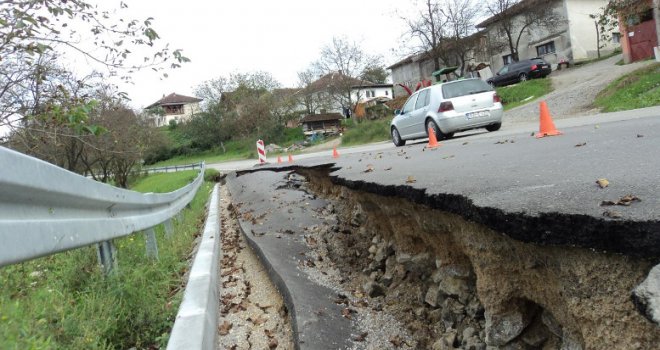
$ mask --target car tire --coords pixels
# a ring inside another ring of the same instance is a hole
[[[493,124],[486,126],[486,130],[490,132],[493,132],[499,130],[501,127],[501,123],[495,123],[497,124]]]
[[[392,127],[391,132],[392,140],[395,146],[397,147],[404,146],[406,142],[406,140],[403,140],[400,135],[397,128],[396,127]]]
[[[446,138],[446,136],[439,128],[433,119],[429,119],[426,123],[426,130],[428,135],[428,132],[429,128],[433,128],[434,132],[435,130],[436,138],[437,140],[441,140]]]
[[[519,81],[522,82],[527,81],[528,79],[528,77],[526,73],[521,73],[519,76]]]
[[[492,81],[488,81],[488,84],[494,89],[496,86],[494,82]]]

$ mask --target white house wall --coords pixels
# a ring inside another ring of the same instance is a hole
[[[380,97],[387,97],[392,98],[392,87],[364,87],[359,89],[352,89],[352,99],[354,102],[363,100],[367,98]],[[374,91],[374,96],[367,97],[366,91]]]
[[[572,45],[573,60],[583,60],[597,57],[597,35],[594,20],[589,17],[590,14],[597,14],[602,13],[607,1],[603,0],[584,0],[574,1],[565,0],[565,5],[568,13],[570,37]],[[606,45],[600,52],[612,52],[616,46],[612,41],[605,43],[600,43]]]
[[[562,24],[554,28],[547,29],[543,27],[530,26],[521,35],[518,47],[518,55],[520,60],[538,57],[537,50],[538,46],[554,41],[556,52],[540,56],[553,65],[563,59],[570,59],[570,49],[571,45],[568,35],[568,21],[564,21]],[[503,56],[510,54],[510,51],[507,45],[502,52],[497,53],[491,57],[491,68],[494,73],[504,66]],[[566,18],[564,4],[564,0],[551,0],[554,4],[554,11],[561,17]],[[497,25],[488,26],[489,35],[498,35]],[[515,16],[514,21],[523,22],[524,14]],[[517,37],[518,33],[514,33],[514,42]],[[500,39],[505,41],[505,36]]]

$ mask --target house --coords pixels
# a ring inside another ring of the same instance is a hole
[[[345,117],[351,117],[351,111],[356,103],[362,99],[380,96],[392,96],[392,84],[375,84],[371,82],[350,77],[340,71],[326,74],[310,84],[305,90],[305,98],[310,102],[314,103],[314,108],[308,108],[309,112],[328,113],[339,113]]]
[[[338,133],[341,128],[341,120],[345,118],[339,113],[324,113],[322,114],[318,114],[308,115],[301,120],[301,124],[303,125],[303,133],[306,135],[311,135],[315,133],[320,133],[327,134]]]
[[[382,97],[392,99],[392,93],[393,84],[384,84],[366,83],[368,84],[357,85],[351,87],[351,92],[354,98],[354,102],[361,102],[375,98],[379,98]]]
[[[624,62],[629,63],[649,58],[654,56],[654,47],[657,52],[660,48],[657,48],[660,41],[660,1],[656,0],[640,0],[636,1],[617,1],[615,4],[619,19],[620,39]],[[655,54],[656,59],[660,59],[660,51]]]
[[[145,109],[150,112],[153,125],[157,127],[168,125],[172,121],[178,123],[187,121],[195,114],[200,112],[199,102],[203,99],[181,95],[174,93],[171,94],[164,96],[159,100],[146,107]]]
[[[387,67],[391,72],[393,83],[393,97],[408,96],[408,90],[414,91],[419,87],[426,86],[437,80],[432,74],[436,71],[434,59],[430,51],[411,55]],[[455,66],[462,66],[463,75],[469,77],[478,76],[478,70],[490,65],[488,56],[486,53],[486,40],[484,32],[477,32],[461,40],[458,44],[450,42],[444,42],[442,51],[448,52],[458,45],[462,47],[465,53],[465,62],[457,62],[455,55],[449,55],[443,54],[444,58],[448,56],[453,60],[450,62],[444,62],[440,57],[441,69],[448,65]],[[461,74],[453,74],[454,78]]]
[[[589,15],[601,13],[607,4],[609,0],[523,0],[500,14],[489,18],[478,24],[477,28],[483,29],[488,38],[491,71],[496,72],[504,65],[513,62],[514,57],[507,44],[493,45],[497,43],[503,43],[504,34],[501,29],[503,24],[510,22],[515,42],[521,32],[518,49],[518,60],[540,57],[555,67],[560,62],[571,62],[596,58],[598,53],[598,40],[594,20]],[[551,7],[556,20],[552,21],[552,25],[548,25],[549,21],[542,20],[546,25],[532,24],[521,31],[530,13],[540,7],[546,5]],[[614,43],[605,43],[605,47],[600,52],[612,52],[616,46]]]

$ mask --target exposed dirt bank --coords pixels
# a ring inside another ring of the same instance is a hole
[[[318,228],[320,247],[319,254],[341,271],[344,290],[361,290],[371,298],[369,304],[382,309],[407,325],[419,348],[448,349],[454,348],[484,349],[488,346],[504,349],[652,349],[660,343],[660,329],[638,313],[630,297],[632,289],[642,281],[654,263],[641,258],[564,246],[542,246],[509,238],[506,232],[497,232],[481,224],[465,220],[462,216],[435,209],[400,198],[359,191],[334,184],[325,169],[298,169],[309,181],[308,186],[314,192],[331,200],[334,204],[327,209],[327,215],[336,216],[336,224]]]

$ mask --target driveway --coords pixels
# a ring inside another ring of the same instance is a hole
[[[505,112],[504,124],[515,124],[533,121],[538,121],[539,115],[538,101],[543,100],[547,102],[553,119],[560,119],[578,116],[598,114],[599,110],[592,105],[596,95],[616,79],[635,70],[653,63],[655,61],[646,61],[625,65],[616,65],[623,55],[617,55],[608,59],[579,67],[555,71],[548,77],[551,79],[554,91],[530,103]]]

